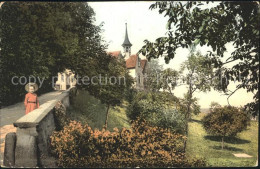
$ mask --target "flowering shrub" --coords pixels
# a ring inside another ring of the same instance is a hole
[[[162,167],[181,166],[185,167],[194,166],[204,166],[205,162],[202,160],[187,160],[183,151],[182,144],[185,137],[179,134],[172,133],[168,130],[162,128],[149,126],[145,120],[138,120],[132,123],[131,129],[124,128],[120,131],[115,127],[113,132],[106,130],[92,130],[87,124],[83,126],[80,122],[72,121],[60,131],[55,131],[51,137],[51,144],[53,152],[57,157],[59,166],[64,167],[138,167]]]

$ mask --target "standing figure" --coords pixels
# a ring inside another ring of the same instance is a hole
[[[32,111],[38,108],[39,108],[39,103],[38,99],[37,94],[33,93],[38,90],[38,85],[35,83],[29,83],[25,86],[25,90],[28,92],[25,96],[24,104],[25,106],[26,111],[25,114],[27,114]]]

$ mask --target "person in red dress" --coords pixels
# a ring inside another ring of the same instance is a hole
[[[25,90],[28,92],[25,96],[24,104],[25,106],[25,110],[26,108],[25,114],[27,114],[32,111],[38,108],[39,108],[39,101],[37,95],[37,94],[33,93],[38,90],[38,85],[35,83],[29,83],[25,86]]]

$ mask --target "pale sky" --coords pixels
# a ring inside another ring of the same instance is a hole
[[[121,46],[124,40],[125,32],[125,24],[127,21],[129,41],[133,44],[132,49],[132,53],[136,53],[144,45],[143,41],[146,39],[150,41],[154,41],[157,37],[165,36],[167,19],[164,15],[160,15],[157,10],[149,10],[149,6],[153,3],[148,1],[144,2],[133,2],[88,2],[89,4],[94,10],[96,14],[96,24],[98,25],[104,22],[103,30],[104,28],[103,36],[105,41],[109,43],[108,51],[116,51],[120,50],[123,51],[122,46]],[[224,94],[216,91],[210,91],[212,92],[205,93],[199,92],[195,93],[195,97],[199,98],[199,103],[202,108],[208,108],[211,102],[214,101],[219,103],[222,105],[227,105],[227,96],[222,95]],[[178,70],[181,63],[186,60],[189,53],[188,49],[178,49],[175,58],[171,60],[169,64],[165,64],[163,58],[159,58],[159,63],[163,65],[165,69],[166,68],[172,68]],[[231,96],[229,100],[230,104],[234,106],[242,106],[249,102],[253,100],[253,93],[247,93],[246,90],[241,89]],[[187,92],[186,86],[182,86],[177,88],[173,91],[175,95],[179,97],[183,97],[183,94]],[[227,52],[224,54],[227,58],[234,49],[232,44],[227,44]],[[204,55],[210,48],[206,46],[196,48]],[[236,85],[231,83],[229,90],[234,90]]]

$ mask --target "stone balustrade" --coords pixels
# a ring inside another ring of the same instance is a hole
[[[50,100],[43,104],[37,109],[33,110],[33,111],[17,120],[14,124],[15,127],[17,127],[16,133],[12,132],[7,134],[5,140],[4,162],[4,166],[11,167],[11,166],[20,167],[56,167],[55,162],[55,158],[50,155],[50,136],[56,127],[54,116],[54,108],[56,104],[60,101],[67,108],[70,104],[69,93],[71,89],[70,89],[63,92],[54,99]]]

